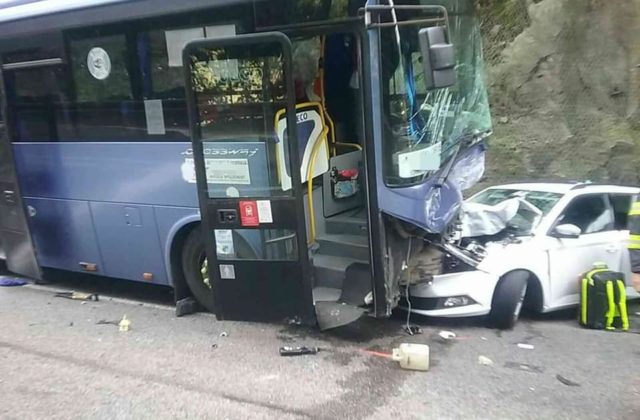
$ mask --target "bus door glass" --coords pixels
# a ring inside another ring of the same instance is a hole
[[[191,134],[207,260],[203,272],[214,296],[216,316],[220,319],[262,321],[296,320],[310,324],[315,322],[299,171],[291,171],[290,167],[299,167],[296,130],[286,128],[286,136],[277,136],[284,113],[287,121],[286,127],[295,127],[295,94],[291,68],[291,42],[281,33],[253,34],[222,39],[194,41],[185,47],[183,59],[185,65]],[[276,153],[281,137],[288,151],[284,160]],[[282,164],[292,178],[291,186],[283,187]]]
[[[35,75],[35,71],[42,70],[49,73],[55,71],[55,66],[48,66],[49,62],[57,63],[59,59],[51,59],[28,62],[5,63],[0,74],[0,105],[2,117],[0,119],[0,243],[8,269],[13,272],[37,280],[42,280],[42,275],[37,256],[18,182],[10,132],[11,128],[9,119],[21,112],[20,104],[15,103],[7,104],[8,88],[15,90],[15,78],[17,72]],[[40,79],[31,79],[31,84],[38,84]],[[30,130],[36,123],[23,127]],[[28,73],[33,68],[34,72]]]

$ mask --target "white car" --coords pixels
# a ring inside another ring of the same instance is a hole
[[[511,328],[518,319],[522,304],[540,312],[548,312],[574,306],[579,303],[579,277],[593,267],[594,263],[605,262],[611,270],[624,272],[629,286],[631,277],[629,256],[626,247],[629,235],[627,228],[627,214],[640,189],[608,185],[578,184],[530,183],[495,186],[478,193],[465,202],[462,207],[457,238],[450,240],[441,255],[440,271],[427,280],[409,287],[411,312],[429,316],[456,317],[488,315],[493,324],[500,328]],[[630,298],[639,297],[632,287],[627,287],[627,293]]]

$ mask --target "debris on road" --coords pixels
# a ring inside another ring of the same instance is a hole
[[[58,292],[53,296],[75,300],[90,301],[99,301],[99,297],[98,294],[94,294],[75,292]]]
[[[456,334],[455,333],[450,331],[449,331],[444,330],[440,331],[438,335],[443,339],[446,340],[452,340],[456,338]]]
[[[478,362],[480,365],[489,366],[493,366],[494,362],[489,358],[485,356],[481,355],[479,356],[478,357]]]
[[[559,374],[557,374],[556,377],[556,379],[565,385],[573,387],[579,387],[580,385],[579,383],[572,381],[566,378]]]
[[[225,331],[222,332],[218,335],[221,337],[227,337],[228,335],[229,334]]]
[[[119,326],[119,322],[121,321],[114,320],[110,321],[102,319],[98,321],[97,320],[96,325],[110,325]]]
[[[119,327],[119,331],[124,332],[125,332],[129,331],[131,323],[131,321],[127,318],[126,314],[124,314],[122,319],[119,323],[118,325]]]
[[[4,276],[0,276],[0,287],[11,287],[22,286],[26,284],[27,284],[27,282],[21,278]]]
[[[412,336],[414,335],[418,335],[423,333],[422,328],[416,325],[405,325],[403,328],[403,329],[407,334]]]
[[[508,362],[506,362],[504,366],[505,367],[517,370],[519,370],[531,373],[540,373],[544,372],[544,368],[539,366],[532,365],[524,363]]]
[[[211,348],[214,349],[218,348],[218,344],[215,343],[211,345]]]
[[[430,355],[429,346],[424,344],[406,343],[401,343],[399,347],[393,349],[392,355],[392,359],[399,362],[401,369],[425,371],[429,370],[429,357]]]
[[[532,350],[534,349],[534,345],[522,343],[518,343],[517,346],[522,349]]]
[[[390,353],[381,352],[372,350],[365,349],[361,349],[362,352],[372,355],[385,358],[392,359],[393,355]]]
[[[285,347],[280,347],[279,352],[280,356],[294,356],[309,355],[316,354],[321,350],[317,347],[307,347],[305,346],[295,347],[283,346]]]

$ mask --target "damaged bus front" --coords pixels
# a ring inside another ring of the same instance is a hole
[[[468,264],[477,264],[479,257],[469,250],[456,247],[459,226],[457,222],[464,191],[473,186],[483,176],[486,141],[492,130],[491,119],[483,68],[482,40],[472,0],[446,0],[426,3],[441,5],[447,9],[448,35],[455,52],[455,82],[449,87],[430,89],[419,71],[422,58],[419,48],[421,30],[401,22],[418,20],[415,8],[399,9],[398,2],[390,18],[395,25],[380,25],[369,30],[376,34],[370,37],[371,51],[380,51],[380,55],[372,58],[372,66],[379,66],[380,98],[379,115],[374,118],[374,137],[381,139],[376,152],[375,190],[381,213],[381,235],[378,239],[384,248],[376,267],[385,273],[388,308],[394,308],[407,286],[428,280],[441,269],[442,255],[449,255]]]
[[[277,13],[267,3],[255,2],[257,33],[214,40],[197,40],[185,47],[192,141],[207,254],[207,267],[217,316],[223,319],[270,319],[295,318],[327,328],[345,324],[365,314],[386,318],[398,304],[404,286],[425,279],[410,269],[430,247],[447,249],[464,190],[475,184],[483,173],[485,141],[492,130],[483,72],[481,39],[471,0],[421,1],[369,1],[301,2],[300,8]],[[259,151],[253,160],[261,165],[213,157],[211,149],[249,143]],[[229,179],[220,168],[238,175],[238,180]]]

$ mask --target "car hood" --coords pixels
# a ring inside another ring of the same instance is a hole
[[[488,242],[484,245],[485,253],[484,257],[477,266],[477,269],[487,272],[504,272],[505,267],[518,265],[520,261],[525,261],[530,256],[535,249],[533,237],[524,237],[510,238],[500,241]]]

